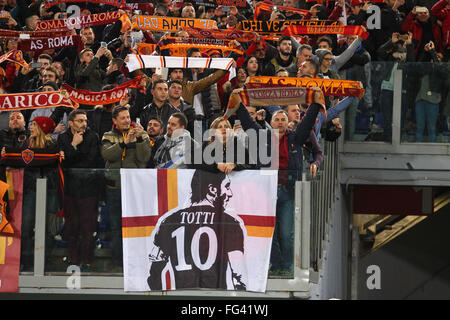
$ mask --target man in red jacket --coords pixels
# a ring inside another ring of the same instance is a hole
[[[442,30],[443,36],[442,41],[442,45],[444,57],[444,61],[448,61],[450,57],[450,0],[440,0],[432,7],[431,12],[434,16],[442,22]]]
[[[413,38],[417,44],[415,48],[416,61],[430,61],[431,57],[424,48],[426,44],[428,44],[431,40],[435,45],[436,51],[441,54],[442,50],[442,37],[439,25],[430,20],[430,13],[426,7],[415,6],[402,23],[401,30],[406,33],[410,31],[413,35]]]

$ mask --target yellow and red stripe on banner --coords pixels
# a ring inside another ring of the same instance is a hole
[[[178,205],[178,178],[176,169],[159,169],[157,173],[158,203],[158,213],[150,216],[128,217],[122,217],[122,234],[123,238],[145,237],[149,237],[153,231],[160,216],[177,207]]]
[[[123,238],[150,237],[160,217],[178,206],[178,178],[176,169],[159,169],[157,173],[158,203],[158,214],[146,216],[126,217],[122,217],[122,234]],[[261,237],[268,238],[272,237],[275,224],[275,217],[270,217],[255,215],[239,215],[243,221],[247,231],[247,235],[253,237]]]

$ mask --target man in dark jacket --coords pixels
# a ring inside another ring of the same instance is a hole
[[[9,116],[9,129],[4,129],[0,131],[0,150],[5,147],[18,148],[23,148],[26,146],[26,142],[29,134],[25,128],[26,126],[24,115],[18,111],[12,111]]]
[[[85,49],[81,51],[79,55],[80,63],[77,67],[75,71],[75,87],[78,89],[83,89],[96,92],[100,91],[102,86],[105,75],[105,71],[99,67],[99,60],[106,52],[108,48],[101,46],[94,55],[93,49]]]
[[[74,110],[69,115],[69,122],[70,129],[58,137],[58,145],[64,153],[65,180],[64,209],[66,232],[68,242],[69,264],[80,265],[83,271],[88,271],[93,258],[94,248],[94,234],[96,230],[96,216],[98,205],[98,196],[100,189],[99,178],[97,174],[89,169],[97,166],[100,155],[99,150],[99,139],[96,133],[88,128],[86,111],[81,110]]]
[[[271,124],[272,130],[266,130],[268,136],[267,141],[273,141],[273,138],[278,138],[278,149],[273,151],[272,158],[272,164],[278,163],[279,174],[278,185],[278,197],[277,204],[276,221],[272,245],[271,262],[271,273],[290,275],[293,271],[294,218],[295,180],[301,180],[302,175],[303,147],[309,136],[316,120],[319,110],[324,107],[318,104],[313,103],[309,107],[303,119],[297,126],[295,130],[288,129],[288,114],[283,110],[275,111],[272,116]],[[236,113],[242,124],[244,130],[252,128],[256,130],[260,130],[260,128],[250,116],[246,108],[241,104]],[[277,156],[278,160],[274,157]]]
[[[188,121],[186,129],[190,132],[191,136],[194,136],[194,131],[195,111],[192,105],[188,104],[184,100],[181,96],[183,91],[183,82],[179,80],[173,80],[168,83],[169,90],[168,101],[171,106],[175,108],[180,112],[184,113]]]
[[[263,74],[269,76],[274,76],[277,71],[281,68],[285,69],[289,68],[293,65],[296,65],[297,61],[297,57],[292,55],[292,41],[290,37],[284,36],[279,39],[277,47],[278,53],[270,62],[264,69]]]
[[[170,105],[167,101],[168,95],[168,86],[165,80],[161,79],[153,82],[151,91],[153,98],[153,102],[145,107],[144,108],[140,115],[140,121],[143,127],[147,128],[149,121],[152,117],[156,117],[162,121],[164,129],[164,132],[166,132],[166,127],[170,116],[174,113],[179,111]]]

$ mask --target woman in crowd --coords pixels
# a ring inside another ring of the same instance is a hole
[[[38,162],[34,166],[26,167],[24,171],[23,192],[22,223],[21,262],[23,271],[31,271],[33,267],[34,255],[34,235],[36,204],[36,179],[41,178],[47,178],[47,198],[46,202],[47,220],[47,225],[46,254],[49,255],[52,247],[53,238],[48,235],[56,235],[57,231],[50,227],[57,225],[57,214],[59,210],[57,191],[57,187],[58,180],[56,166],[46,165],[40,166]],[[47,117],[35,117],[29,128],[30,135],[25,149],[29,149],[34,153],[27,165],[34,161],[38,161],[35,154],[40,153],[55,155],[55,160],[59,151],[57,145],[50,134],[55,129],[55,124],[53,120]],[[4,147],[1,152],[3,159],[5,154],[14,151]],[[25,166],[25,163],[17,163],[17,166]]]
[[[196,168],[216,172],[220,171],[228,174],[235,170],[256,169],[255,161],[252,161],[247,148],[245,146],[244,136],[241,135],[238,130],[243,130],[241,129],[234,131],[229,121],[222,117],[217,117],[212,123],[209,130],[210,140],[204,143],[202,147],[203,163]]]

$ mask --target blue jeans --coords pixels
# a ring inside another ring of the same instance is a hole
[[[427,129],[427,133],[429,142],[436,142],[436,124],[439,114],[439,105],[428,102],[423,100],[418,100],[415,105],[416,127],[416,142],[423,142],[423,135],[426,124]]]
[[[271,257],[270,261],[272,265],[272,270],[280,270],[293,271],[294,245],[294,214],[295,200],[294,187],[288,188],[284,186],[278,186],[278,196],[276,208],[276,219],[274,233],[272,243]]]

